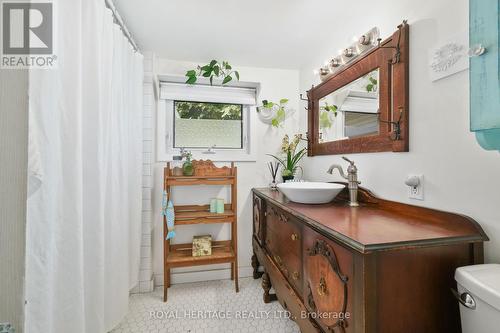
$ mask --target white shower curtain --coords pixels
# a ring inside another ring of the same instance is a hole
[[[142,55],[134,52],[118,26],[114,24],[111,12],[105,8],[104,0],[59,0],[55,16],[58,68],[49,70],[35,70],[30,72],[30,153],[37,170],[29,170],[30,176],[38,180],[28,200],[25,329],[25,333],[95,333],[108,332],[121,321],[127,312],[129,290],[138,283],[141,230],[142,134]]]

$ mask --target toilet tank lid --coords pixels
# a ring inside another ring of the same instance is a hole
[[[460,267],[456,269],[455,276],[455,281],[463,287],[473,294],[500,311],[500,264],[483,264],[481,265],[475,265]]]

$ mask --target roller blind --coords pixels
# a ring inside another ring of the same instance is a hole
[[[190,85],[177,83],[161,82],[160,85],[160,98],[168,100],[177,100],[199,102],[228,103],[248,105],[256,105],[256,88],[231,87],[227,87],[203,85]]]

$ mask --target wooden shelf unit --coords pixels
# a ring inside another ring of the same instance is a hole
[[[212,244],[213,247],[211,256],[205,256],[193,257],[191,250],[192,243],[171,245],[169,255],[167,259],[167,263],[170,268],[179,267],[194,266],[221,263],[232,263],[235,258],[235,251],[233,251],[232,245],[230,240],[226,241],[213,241]]]
[[[174,176],[169,162],[164,169],[164,189],[170,199],[171,187],[176,186],[217,185],[227,185],[231,187],[231,202],[225,204],[225,213],[209,213],[210,205],[174,205],[175,215],[175,224],[176,228],[183,225],[227,223],[231,225],[231,240],[212,241],[212,252],[211,256],[192,257],[192,243],[170,245],[170,240],[166,240],[167,230],[165,215],[163,219],[164,259],[164,302],[167,301],[168,288],[170,287],[170,270],[173,268],[225,263],[231,263],[231,279],[235,281],[235,291],[239,292],[238,273],[237,242],[237,169],[232,161],[231,167],[216,168],[210,161],[200,161],[203,166],[203,176],[196,176],[196,165],[197,161],[193,161],[195,172],[195,176]]]
[[[231,204],[225,204],[225,209],[224,213],[209,213],[209,205],[202,205],[198,206],[192,205],[178,206],[174,206],[176,219],[175,224],[177,225],[200,224],[228,223],[233,223],[235,220],[235,214],[232,208]]]

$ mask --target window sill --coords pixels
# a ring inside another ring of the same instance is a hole
[[[217,151],[212,154],[205,154],[201,151],[190,150],[192,154],[192,159],[197,160],[210,160],[214,162],[256,162],[257,160],[255,154],[249,154],[241,152],[225,152]],[[173,161],[173,157],[176,154],[164,154],[158,157],[158,162],[169,162]]]

